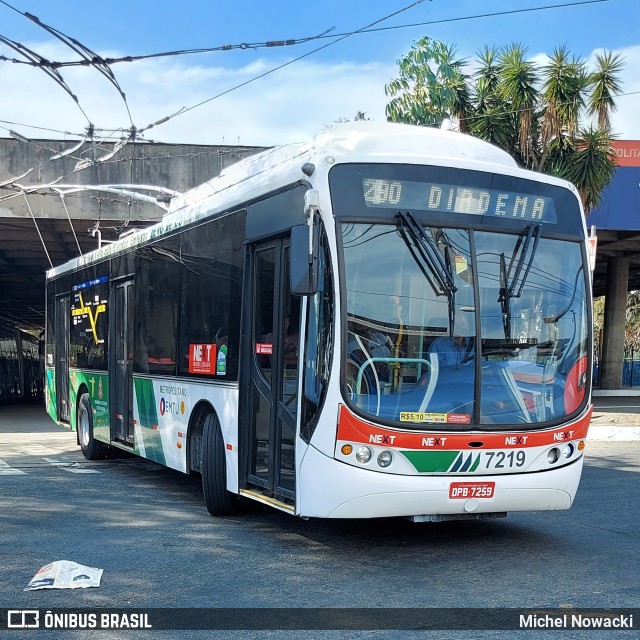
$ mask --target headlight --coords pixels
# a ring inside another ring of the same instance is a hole
[[[377,462],[380,467],[388,467],[391,463],[393,459],[393,454],[389,451],[384,451],[379,454],[377,458]]]
[[[557,462],[560,456],[560,451],[558,448],[554,447],[548,451],[547,457],[549,464],[553,464]]]
[[[562,455],[567,459],[571,457],[574,451],[574,447],[573,444],[569,443],[563,448],[562,453]]]
[[[355,455],[356,459],[359,463],[364,464],[368,462],[371,458],[372,452],[368,447],[365,446],[358,448]]]

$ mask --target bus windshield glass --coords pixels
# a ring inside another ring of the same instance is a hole
[[[366,417],[408,429],[478,425],[485,428],[515,425],[522,429],[560,421],[585,407],[588,364],[588,313],[586,279],[580,239],[545,237],[546,225],[531,219],[522,221],[519,229],[475,228],[418,223],[419,231],[405,223],[407,216],[391,212],[386,222],[341,221],[343,279],[346,302],[343,379],[343,393],[350,407]]]

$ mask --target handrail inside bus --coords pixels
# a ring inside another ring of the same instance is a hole
[[[433,371],[431,362],[423,358],[380,357],[368,357],[359,368],[356,380],[356,394],[360,395],[362,379],[366,367],[378,363],[417,363],[426,365],[428,371]],[[425,394],[425,399],[432,394],[435,386],[435,376],[432,376]],[[380,405],[380,397],[381,395],[379,381],[377,383],[377,406],[376,415],[379,415]],[[372,367],[374,371],[375,373],[375,367]],[[426,404],[423,400],[423,405]]]

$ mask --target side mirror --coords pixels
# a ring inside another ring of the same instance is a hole
[[[318,275],[317,271],[318,259],[318,225],[314,223],[310,225],[305,224],[294,226],[291,230],[290,253],[290,284],[291,292],[295,295],[313,295],[317,292],[318,284]]]

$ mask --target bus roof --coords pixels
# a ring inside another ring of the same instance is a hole
[[[413,159],[424,162],[426,158],[439,164],[452,164],[463,161],[513,168],[518,166],[509,154],[496,146],[474,137],[455,132],[421,126],[392,123],[361,122],[337,124],[308,142],[278,146],[242,160],[224,169],[219,176],[173,199],[166,216],[193,205],[213,194],[249,179],[258,177],[265,172],[277,171],[285,174],[292,170],[300,178],[300,168],[304,163],[331,156],[338,162],[355,157],[365,157],[375,161],[400,161],[409,162]]]
[[[331,155],[337,163],[362,160],[412,163],[432,162],[441,165],[457,166],[461,163],[468,167],[486,171],[501,170],[509,172],[518,171],[516,162],[508,153],[489,143],[465,134],[427,127],[390,123],[355,122],[335,125],[309,142],[275,147],[244,159],[222,171],[220,175],[174,198],[161,222],[131,234],[116,242],[74,259],[47,272],[48,278],[100,261],[178,228],[214,214],[303,178],[301,168],[304,163],[314,163]],[[215,194],[216,202],[211,202]]]

